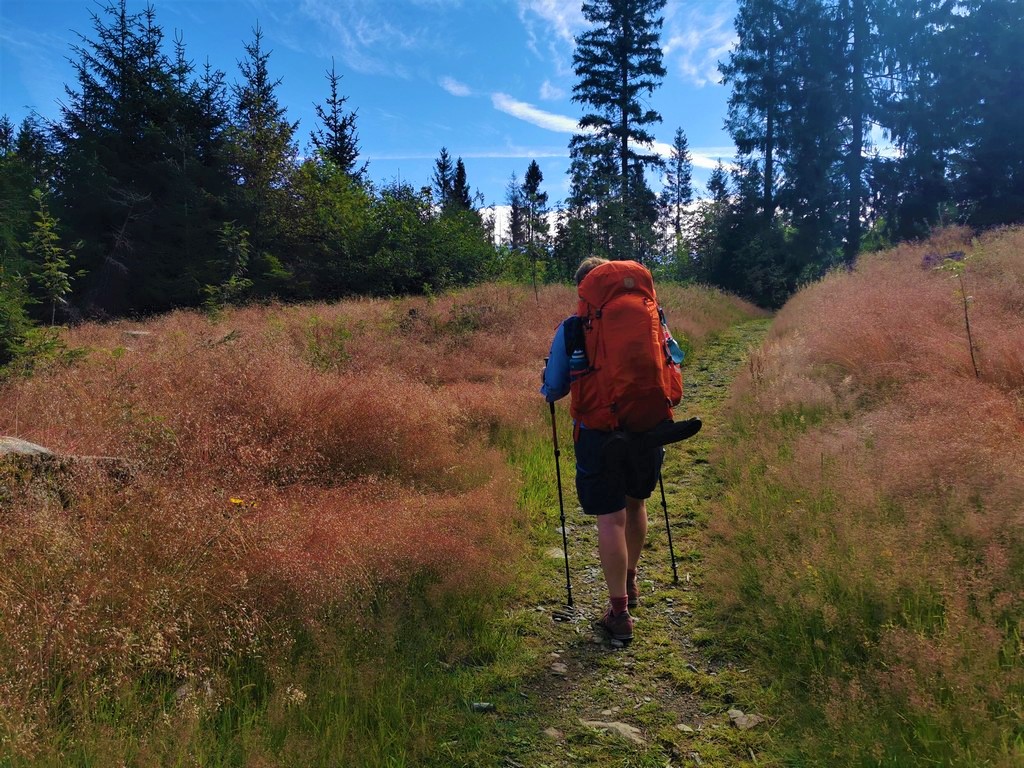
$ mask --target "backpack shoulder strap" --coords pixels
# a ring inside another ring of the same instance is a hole
[[[563,339],[567,355],[571,356],[574,351],[584,348],[584,342],[583,319],[577,314],[566,319],[563,323]]]

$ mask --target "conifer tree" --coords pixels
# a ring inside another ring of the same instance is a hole
[[[522,251],[528,242],[527,235],[528,204],[525,198],[523,187],[514,171],[506,187],[506,202],[509,207],[509,222],[507,240],[509,247],[514,251]]]
[[[28,236],[33,216],[32,193],[34,189],[47,187],[51,180],[53,169],[53,158],[47,137],[33,117],[25,118],[17,132],[9,116],[3,115],[0,119],[0,251],[5,252],[9,269],[16,271],[22,243]]]
[[[716,203],[724,203],[728,202],[729,194],[729,188],[728,175],[721,160],[719,160],[710,175],[706,186],[711,200]]]
[[[28,271],[22,244],[28,238],[32,225],[31,191],[34,187],[32,171],[17,154],[14,124],[6,114],[0,118],[0,367],[7,365],[17,354],[23,337],[31,326],[27,310],[31,301],[26,278]]]
[[[288,121],[286,108],[279,103],[276,92],[282,80],[272,78],[269,72],[270,51],[264,50],[262,29],[257,25],[253,30],[253,39],[244,46],[246,57],[237,64],[244,80],[231,88],[234,99],[230,132],[230,147],[233,175],[239,190],[254,256],[263,260],[269,272],[277,278],[283,278],[279,259],[273,252],[288,228],[287,188],[296,164],[298,150],[293,137],[299,123]]]
[[[221,227],[219,238],[221,249],[220,258],[216,259],[222,279],[218,285],[207,284],[203,288],[204,306],[209,313],[215,315],[226,306],[239,300],[252,286],[254,282],[246,277],[250,255],[248,233],[233,222],[225,222]]]
[[[644,104],[644,97],[651,95],[665,75],[659,38],[663,20],[660,15],[666,0],[586,0],[582,6],[583,16],[593,27],[577,37],[573,63],[578,80],[573,90],[573,101],[584,105],[586,111],[578,124],[582,132],[575,136],[570,147],[577,174],[602,174],[614,165],[614,176],[602,181],[601,186],[611,182],[609,201],[603,216],[609,231],[605,238],[613,254],[620,258],[634,258],[638,249],[638,227],[635,217],[643,208],[648,191],[643,172],[646,167],[660,165],[660,158],[651,151],[642,151],[654,141],[650,129],[662,117]],[[587,184],[578,179],[575,186],[582,190]]]
[[[24,246],[32,266],[34,280],[38,283],[44,298],[50,305],[50,325],[55,325],[57,304],[64,302],[64,297],[70,293],[72,277],[69,269],[74,258],[73,249],[66,249],[61,245],[57,221],[50,212],[44,193],[37,188],[32,194],[32,199],[37,203],[37,208],[33,231]]]
[[[791,26],[789,0],[742,0],[735,21],[738,43],[720,68],[724,84],[732,86],[728,107],[726,125],[741,155],[759,155],[763,160],[763,190],[761,196],[761,206],[768,221],[774,218],[776,205],[774,192],[777,176],[775,163],[782,126],[780,125],[785,109],[783,94],[787,84],[790,42],[784,38]]]
[[[15,148],[15,132],[13,123],[8,115],[4,114],[0,119],[0,157],[5,157],[14,152]]]
[[[323,157],[336,165],[356,182],[362,183],[367,169],[367,163],[358,164],[359,154],[358,135],[356,129],[356,111],[346,111],[347,96],[339,95],[338,85],[342,77],[337,74],[332,58],[332,69],[326,72],[329,89],[329,95],[324,105],[315,105],[316,113],[322,124],[309,134],[313,144]]]
[[[785,108],[788,114],[778,163],[783,181],[777,195],[778,202],[793,230],[790,241],[802,264],[815,266],[820,270],[832,265],[838,258],[846,209],[843,176],[845,65],[839,53],[838,31],[829,18],[819,0],[796,0],[795,10],[788,16],[792,29],[788,35],[790,64],[785,89]]]
[[[716,285],[722,285],[714,279],[721,270],[720,266],[723,260],[722,245],[724,238],[730,204],[729,178],[723,163],[719,160],[709,177],[706,187],[708,197],[699,201],[693,239],[694,263],[685,262],[686,268],[677,263],[680,277],[687,278],[695,276]]]
[[[455,168],[446,147],[442,147],[439,156],[435,162],[435,167],[432,178],[433,186],[439,204],[442,209],[446,209],[455,195]]]
[[[886,62],[887,79],[881,81],[879,123],[884,126],[898,151],[894,156],[873,158],[870,164],[872,207],[877,213],[875,242],[922,237],[939,217],[952,198],[948,169],[960,122],[939,117],[945,109],[941,103],[948,91],[947,83],[940,83],[940,71],[943,64],[946,36],[952,29],[951,7],[943,0],[923,0],[913,3],[891,5],[887,23],[879,28],[883,48],[890,53]]]
[[[669,160],[666,165],[665,183],[661,197],[662,210],[674,233],[673,250],[677,251],[683,241],[684,229],[683,222],[685,209],[693,200],[692,180],[692,161],[684,131],[680,126],[676,131]]]
[[[543,248],[546,243],[549,232],[547,213],[548,193],[541,191],[540,187],[543,182],[543,174],[536,160],[532,160],[524,176],[522,188],[523,197],[526,207],[526,240],[532,250]]]
[[[457,210],[468,211],[472,210],[472,197],[467,180],[467,176],[465,166],[461,157],[458,157],[456,163],[455,173],[452,185],[452,192],[450,202]]]
[[[833,53],[830,59],[834,73],[833,89],[838,98],[839,130],[841,136],[839,173],[843,211],[840,216],[843,221],[843,261],[851,267],[860,249],[868,195],[867,182],[868,158],[871,151],[870,131],[872,124],[881,124],[885,91],[900,76],[893,66],[899,55],[885,43],[902,45],[902,41],[895,41],[883,33],[901,4],[886,0],[822,0],[822,11],[831,34]]]
[[[13,149],[22,163],[31,171],[34,184],[40,187],[45,187],[51,185],[54,169],[55,151],[50,133],[35,115],[30,115],[23,119],[14,141]]]
[[[66,87],[68,98],[54,130],[60,155],[55,174],[55,205],[72,237],[86,242],[80,258],[91,278],[83,297],[86,307],[100,312],[149,311],[195,299],[195,286],[190,278],[192,250],[184,245],[187,211],[184,201],[199,194],[188,174],[194,165],[195,144],[189,137],[191,91],[182,88],[188,74],[181,45],[173,62],[163,51],[163,33],[150,6],[138,13],[129,13],[124,0],[107,3],[92,15],[93,37],[79,36],[81,42],[73,47],[76,88]]]
[[[20,260],[4,245],[0,244],[0,371],[15,358],[20,350],[23,338],[32,325],[26,309],[30,301],[26,281],[20,267]]]
[[[936,60],[934,74],[940,109],[934,120],[943,120],[955,130],[951,138],[950,168],[954,193],[964,219],[979,227],[1024,221],[1024,112],[1020,58],[1024,43],[1024,5],[1018,0],[961,0],[948,18],[949,23],[937,36],[940,58]]]

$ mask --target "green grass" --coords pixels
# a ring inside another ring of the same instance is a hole
[[[729,571],[729,580],[716,579],[715,595],[731,594],[727,612],[722,603],[709,605],[711,632],[708,640],[722,652],[752,665],[767,683],[765,706],[780,715],[776,746],[788,766],[1011,766],[1024,764],[1024,685],[997,701],[985,693],[986,679],[1022,680],[1019,617],[1007,621],[1002,630],[1006,649],[1000,669],[993,668],[994,656],[971,656],[972,638],[957,642],[947,616],[949,598],[941,585],[924,580],[896,588],[886,583],[883,572],[864,572],[836,524],[852,511],[830,482],[831,463],[823,461],[816,492],[778,469],[793,460],[789,447],[812,425],[843,417],[818,410],[795,409],[753,418],[747,412],[730,425],[727,442],[739,450],[726,477],[721,513],[729,519],[728,560],[723,562],[721,549],[713,559],[715,568]],[[902,660],[899,649],[885,643],[893,631],[923,640],[947,636],[945,648],[965,653],[955,680],[936,667],[927,679],[915,670],[920,702],[910,699],[907,682],[886,683]],[[864,523],[910,524],[914,512],[890,498],[864,519]],[[743,453],[755,434],[770,435],[773,447]],[[780,584],[778,564],[784,564],[789,578]]]
[[[449,734],[457,734],[459,754],[491,750],[494,736],[485,716],[471,710],[472,701],[492,701],[503,707],[515,699],[521,667],[515,634],[509,634],[496,612],[505,599],[487,588],[450,595],[434,593],[430,579],[424,579],[379,605],[372,615],[356,623],[345,614],[325,619],[315,638],[309,633],[299,634],[289,659],[236,658],[211,679],[217,680],[216,705],[207,706],[202,684],[178,702],[168,681],[140,681],[115,696],[90,697],[87,691],[68,691],[57,685],[51,696],[51,707],[63,710],[62,728],[51,736],[44,753],[23,756],[1,755],[0,766],[14,768],[22,766],[201,765],[216,768],[258,764],[320,766],[346,765],[389,768],[420,765],[455,748]]]
[[[440,593],[428,573],[379,596],[369,612],[324,616],[316,627],[290,628],[290,644],[269,645],[265,655],[232,660],[210,674],[213,696],[207,697],[203,681],[183,692],[170,679],[139,679],[124,689],[102,695],[56,686],[49,699],[59,727],[40,741],[46,748],[33,754],[7,753],[3,730],[9,721],[0,715],[0,767],[136,765],[238,767],[254,765],[363,766],[378,768],[512,765],[607,765],[664,768],[667,756],[698,750],[707,765],[744,765],[748,749],[765,741],[724,726],[688,736],[674,729],[674,715],[654,698],[631,713],[651,738],[651,748],[640,750],[621,739],[568,722],[564,744],[555,744],[542,735],[551,708],[537,683],[547,676],[548,655],[555,643],[546,609],[565,603],[564,562],[544,554],[562,545],[549,414],[540,402],[542,430],[498,430],[491,436],[520,476],[518,541],[526,550],[512,553],[500,567],[513,570],[502,585],[479,584],[455,594]],[[693,572],[694,586],[701,582],[702,552],[684,532],[706,523],[708,501],[718,495],[719,481],[708,469],[708,442],[680,450],[679,465],[695,472],[665,485],[675,530],[680,574]],[[705,698],[705,718],[722,722],[729,698],[749,699],[750,679],[729,673],[693,675],[680,660],[664,663],[676,649],[669,634],[652,632],[637,653],[637,672]],[[690,355],[691,366],[704,366],[700,387],[688,391],[689,413],[702,413],[702,403],[718,402],[728,389],[728,373],[713,340]],[[556,409],[565,513],[571,521],[576,512],[569,410],[562,404]],[[618,685],[607,682],[581,693],[610,708],[621,694]],[[599,669],[622,682],[617,656],[600,657]],[[593,542],[582,536],[573,557],[574,579],[579,579],[580,560]],[[648,556],[667,570],[667,546],[657,539]],[[664,532],[661,506],[651,508],[652,530]],[[743,333],[724,342],[733,353],[747,342]],[[494,712],[473,711],[472,702],[494,703]],[[750,339],[764,332],[761,323],[750,326]],[[697,625],[691,635],[699,646],[703,630]],[[651,601],[663,601],[668,593],[658,592]]]

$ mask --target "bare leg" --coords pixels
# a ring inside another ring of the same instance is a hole
[[[625,528],[624,533],[628,555],[627,568],[635,571],[647,538],[648,526],[648,517],[646,511],[645,500],[632,498],[627,496],[625,513]]]
[[[624,597],[626,593],[626,572],[629,559],[629,550],[627,546],[627,508],[597,517],[598,547],[601,564],[610,597]]]

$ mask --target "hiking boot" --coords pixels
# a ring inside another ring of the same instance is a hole
[[[634,575],[632,579],[627,579],[626,589],[628,601],[628,608],[632,609],[637,607],[639,603],[639,589],[636,576]]]
[[[627,609],[618,615],[614,614],[610,606],[604,615],[596,624],[600,628],[607,632],[612,639],[625,643],[633,640],[633,620]]]

